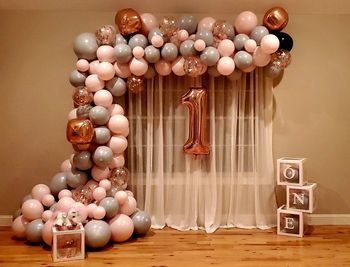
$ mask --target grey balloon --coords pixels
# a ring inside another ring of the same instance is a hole
[[[113,156],[113,152],[112,152],[111,148],[110,148],[106,146],[98,146],[93,155],[93,160],[96,165],[102,168],[103,168],[107,167],[112,160]]]
[[[126,83],[123,79],[118,77],[114,77],[106,83],[106,88],[110,91],[113,96],[120,96],[124,95],[127,89]]]
[[[268,29],[264,26],[258,25],[260,26],[256,26],[252,31],[250,35],[250,38],[256,41],[257,44],[260,45],[261,40],[264,36],[269,34],[269,33]]]
[[[78,58],[80,58],[85,59],[90,61],[96,59],[96,52],[98,48],[98,43],[97,45],[95,34],[91,33],[80,33],[76,38],[74,42],[74,48],[73,46],[74,51]]]
[[[132,220],[134,225],[134,233],[141,235],[142,235],[146,234],[149,230],[151,226],[151,218],[149,214],[147,212],[143,211],[136,211],[131,217]]]
[[[129,45],[121,43],[122,44],[117,44],[114,48],[113,53],[114,57],[118,63],[125,63],[129,62],[132,57],[132,51]]]
[[[270,63],[270,64],[265,67],[264,68],[264,74],[268,77],[274,79],[280,76],[281,74],[282,76],[283,70],[275,65]]]
[[[115,42],[116,46],[118,44],[127,44],[127,42],[125,38],[119,33],[117,34],[116,35]]]
[[[27,194],[29,195],[25,195],[22,200],[22,205],[23,203],[24,202],[27,200],[32,199],[32,198],[31,194]]]
[[[213,66],[216,64],[220,57],[220,55],[218,51],[215,47],[213,47],[209,46],[211,47],[206,47],[204,51],[202,53],[200,57],[200,58],[202,61],[204,63],[208,66]]]
[[[114,217],[117,213],[119,208],[119,204],[118,203],[114,198],[115,197],[106,197],[100,201],[99,206],[103,207],[105,209],[106,213],[105,217],[108,219]]]
[[[178,18],[178,25],[179,29],[183,29],[187,31],[190,34],[192,34],[196,32],[197,26],[197,22],[196,18],[192,15],[188,14],[184,14]]]
[[[248,52],[244,51],[240,51],[236,53],[234,57],[234,61],[236,66],[237,67],[242,70],[248,67],[252,64],[252,57]]]
[[[146,48],[148,44],[147,38],[142,34],[136,34],[130,38],[129,43],[128,43],[131,49],[136,48],[134,47],[139,46],[143,48]]]
[[[204,41],[206,45],[206,46],[210,46],[212,45],[214,40],[212,32],[206,29],[201,29],[201,30],[197,32],[195,38],[196,40],[200,39]]]
[[[67,178],[66,180],[68,185],[73,188],[76,188],[82,185],[85,185],[88,180],[88,177],[86,173],[78,170],[73,170],[67,173]]]
[[[58,207],[58,203],[56,201],[50,208],[51,211],[54,212],[55,212]]]
[[[185,57],[186,56],[192,56],[196,55],[196,51],[194,47],[194,41],[192,40],[185,40],[185,41],[181,43],[180,47],[180,51],[181,55]]]
[[[88,104],[87,105],[79,106],[77,109],[77,118],[81,118],[88,119],[89,117],[89,113],[92,108],[92,106]]]
[[[178,55],[178,49],[176,45],[172,43],[166,43],[163,47],[161,51],[162,58],[167,61],[172,61],[176,59]]]
[[[242,50],[244,48],[245,42],[250,38],[245,34],[239,34],[235,36],[234,41],[235,49],[238,50]]]
[[[154,28],[150,30],[148,34],[148,39],[150,43],[151,41],[153,36],[157,35],[162,36],[162,33],[159,28]]]
[[[151,45],[150,45],[145,48],[145,59],[150,63],[155,63],[160,60],[160,53],[159,49],[158,49]]]
[[[42,240],[42,231],[44,224],[42,220],[40,219],[36,219],[27,224],[25,232],[27,240],[32,243],[40,243]]]
[[[111,189],[106,192],[106,195],[109,197],[114,197],[116,193],[117,191],[118,193],[118,189],[112,186]]]
[[[235,33],[233,25],[229,23],[226,23],[225,33],[227,34],[227,38],[233,41],[234,41],[235,35]]]
[[[67,174],[63,172],[59,172],[53,177],[49,185],[51,192],[53,195],[57,196],[57,195],[61,190],[66,189],[67,189],[67,183],[66,178],[67,180]]]
[[[76,153],[73,157],[73,163],[74,167],[80,170],[87,170],[92,168],[93,164],[91,160],[91,153],[88,151],[82,151],[78,153]]]
[[[69,80],[72,86],[77,87],[86,85],[85,84],[85,82],[87,75],[86,73],[80,72],[77,70],[73,70],[70,74]]]
[[[240,79],[242,75],[242,71],[237,68],[235,68],[235,69],[230,75],[226,76],[228,80],[233,81],[239,80]]]
[[[109,241],[111,237],[111,230],[109,224],[102,220],[90,220],[85,226],[85,241],[86,245],[92,248],[101,248],[105,246]]]
[[[89,115],[90,120],[95,124],[99,125],[103,125],[107,123],[110,117],[109,112],[105,107],[99,106],[95,106],[90,110]]]
[[[94,128],[95,138],[95,143],[100,145],[105,144],[109,141],[111,137],[111,133],[109,129],[107,127],[101,126],[102,127],[98,127]]]

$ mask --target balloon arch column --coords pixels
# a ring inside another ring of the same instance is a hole
[[[63,162],[58,173],[53,177],[49,185],[39,184],[34,186],[30,195],[26,196],[12,224],[13,234],[18,238],[26,238],[29,242],[39,244],[43,241],[48,245],[52,245],[52,226],[57,223],[56,218],[64,215],[69,217],[75,211],[85,228],[86,245],[93,248],[104,247],[109,241],[122,242],[127,240],[134,234],[145,235],[151,226],[150,215],[137,209],[137,204],[132,192],[126,190],[130,172],[124,167],[125,160],[123,154],[128,144],[129,123],[122,106],[113,101],[127,92],[135,94],[145,89],[145,80],[152,78],[156,75],[166,76],[172,73],[178,76],[188,75],[194,77],[198,77],[206,72],[212,76],[225,75],[231,80],[238,80],[243,72],[250,72],[259,67],[264,67],[266,77],[275,78],[290,64],[293,41],[289,34],[280,31],[288,24],[288,13],[282,8],[276,7],[267,11],[263,20],[263,25],[258,25],[257,15],[247,10],[237,16],[234,26],[227,21],[206,17],[197,22],[193,15],[183,15],[177,18],[170,16],[164,17],[159,20],[150,13],[139,14],[133,9],[125,9],[118,11],[115,17],[118,33],[114,26],[106,25],[99,28],[95,33],[83,33],[77,36],[74,43],[74,51],[78,58],[75,69],[70,76],[70,82],[75,87],[73,93],[74,109],[68,114],[67,138],[73,145],[75,152],[71,157]],[[199,109],[205,109],[206,92],[199,90],[200,84],[186,94],[183,101],[192,111],[189,139],[184,148],[184,152],[195,154],[208,154],[209,150],[200,132],[201,113]],[[193,147],[198,140],[203,141],[201,147]]]

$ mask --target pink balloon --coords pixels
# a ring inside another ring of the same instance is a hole
[[[28,199],[30,200],[26,200],[22,205],[21,209],[23,216],[26,220],[31,221],[40,218],[44,210],[43,206],[42,206],[41,202],[35,199]]]
[[[119,135],[117,136],[112,136],[107,145],[110,147],[114,154],[119,154],[123,153],[126,149],[128,145],[127,139],[123,136]]]
[[[189,34],[186,30],[182,29],[177,32],[177,37],[180,42],[182,42],[188,39],[189,38]]]
[[[42,200],[43,196],[51,193],[50,190],[50,189],[47,185],[43,184],[37,184],[32,188],[31,195],[33,199],[36,199],[40,201]]]
[[[98,182],[93,179],[91,179],[86,183],[85,187],[86,186],[92,189],[92,190],[98,187]]]
[[[123,132],[128,128],[129,128],[129,122],[127,118],[123,115],[114,115],[110,117],[110,118],[107,125],[110,131],[115,134],[119,134]]]
[[[125,192],[126,192],[128,196],[133,197],[134,197],[134,196],[133,192],[129,190],[125,190]]]
[[[101,89],[104,88],[105,84],[105,82],[101,79],[99,78],[97,74],[91,74],[86,78],[85,83],[86,87],[89,92],[96,92]]]
[[[124,191],[120,191],[116,192],[116,193],[114,197],[116,201],[117,201],[120,206],[124,204],[125,204],[128,199],[128,194]]]
[[[42,231],[42,237],[44,241],[47,245],[52,246],[52,227],[54,224],[54,220],[48,220],[44,225]]]
[[[142,58],[138,59],[134,57],[134,58],[131,59],[129,67],[132,74],[136,75],[137,76],[142,76],[146,73],[148,68],[148,64],[146,60]]]
[[[134,197],[130,196],[128,196],[127,200],[124,204],[120,206],[119,212],[121,213],[129,216],[135,212],[137,207],[137,203]]]
[[[144,52],[145,52],[143,48],[140,46],[136,46],[135,48],[134,46],[133,52],[132,50],[133,55],[136,59],[140,59],[144,56]],[[132,70],[131,71],[132,73]]]
[[[171,63],[164,60],[165,59],[160,59],[159,61],[155,63],[155,68],[158,74],[162,76],[166,76],[170,74],[172,70],[171,65]]]
[[[68,197],[62,197],[58,202],[57,210],[63,212],[68,212],[69,210],[75,202],[72,198]]]
[[[100,201],[104,198],[106,197],[106,191],[105,189],[101,187],[98,187],[94,189],[93,192],[93,196],[96,201]]]
[[[206,48],[206,44],[205,43],[202,39],[199,39],[195,41],[194,46],[194,47],[196,50],[201,52],[202,51]]]
[[[199,31],[203,29],[208,29],[206,30],[212,31],[213,29],[214,23],[217,21],[213,18],[211,17],[205,17],[199,21],[198,26],[198,30],[196,31]]]
[[[131,70],[130,72],[129,64],[127,63],[123,64],[116,62],[114,64],[114,68],[117,76],[121,78],[126,78],[130,76],[131,74]]]
[[[98,91],[94,94],[94,103],[98,106],[102,106],[106,108],[108,108],[112,105],[113,101],[113,97],[111,93],[107,90],[103,89]]]
[[[107,81],[113,78],[115,74],[115,70],[113,66],[110,62],[101,62],[98,67],[97,72],[98,77],[102,80]]]
[[[73,109],[68,113],[68,120],[76,119],[77,117],[77,108]]]
[[[51,219],[51,218],[53,214],[54,213],[50,210],[47,210],[43,212],[42,217],[43,222],[46,222]]]
[[[220,74],[225,76],[229,75],[233,72],[235,68],[235,64],[233,59],[230,57],[226,57],[228,56],[220,58],[217,65],[217,69]]]
[[[100,181],[109,177],[110,171],[108,167],[102,168],[95,165],[91,170],[91,174],[94,180],[96,181]]]
[[[63,161],[60,167],[60,171],[63,172],[67,172],[71,170],[71,166],[72,166],[69,159],[65,159],[67,160]]]
[[[268,54],[271,54],[277,51],[279,47],[280,43],[278,38],[274,35],[272,34],[268,34],[263,37],[260,44],[262,51]]]
[[[68,197],[71,198],[72,196],[72,192],[70,190],[66,189],[62,189],[58,194],[58,198],[60,199],[64,197]]]
[[[156,17],[153,14],[149,13],[144,13],[140,15],[142,22],[142,30],[144,34],[148,34],[149,31],[154,28],[158,27],[158,21]]]
[[[43,196],[41,200],[42,204],[47,207],[51,207],[55,202],[55,200],[54,196],[50,194],[47,194]]]
[[[87,219],[88,215],[87,207],[82,203],[78,202],[77,202],[73,204],[70,210],[74,210],[78,212],[80,216],[81,222],[83,222]]]
[[[125,159],[123,155],[121,154],[119,155],[115,155],[112,160],[109,166],[109,168],[113,169],[114,168],[123,167],[125,164]]]
[[[179,76],[183,76],[185,75],[184,66],[185,58],[180,56],[172,62],[172,70],[175,75]]]
[[[28,223],[29,222],[25,219],[24,219],[23,215],[19,215],[12,223],[12,231],[15,237],[23,239],[26,238],[25,229],[26,231],[26,226]]]
[[[106,214],[106,212],[104,208],[100,206],[97,206],[93,211],[93,218],[95,219],[99,219],[97,220],[104,218]]]
[[[226,56],[227,57],[232,55],[235,49],[234,43],[230,40],[229,39],[225,39],[221,41],[220,42],[218,46],[218,50],[221,56],[224,57]]]
[[[262,67],[268,65],[271,59],[271,55],[264,52],[261,47],[257,47],[254,52],[253,55],[253,64],[258,67]]]
[[[255,40],[251,39],[250,39],[246,41],[244,45],[245,50],[250,53],[253,53],[257,47],[257,44]]]
[[[111,239],[116,242],[123,242],[129,239],[131,236],[134,230],[134,226],[132,221],[131,218],[123,214],[118,214],[111,220],[110,221],[110,226],[112,234]]]
[[[112,104],[108,109],[109,112],[111,116],[116,115],[124,115],[124,111],[123,107],[118,104]]]
[[[111,63],[115,61],[113,54],[113,47],[108,45],[101,45],[97,50],[97,57],[99,60],[100,61],[108,62]]]
[[[163,46],[164,42],[163,38],[161,37],[163,36],[157,35],[156,35],[152,37],[151,42],[151,43],[154,47],[159,48],[162,46]]]
[[[94,203],[90,203],[92,204],[87,205],[86,209],[88,214],[88,217],[92,218],[94,217],[93,214],[94,211],[97,207],[98,206]]]
[[[111,189],[111,181],[107,179],[104,179],[99,182],[99,186],[103,188],[107,191]]]
[[[253,29],[257,26],[257,17],[253,12],[249,11],[242,11],[237,17],[235,21],[235,28],[238,34],[239,33],[243,33],[249,35]]]
[[[123,129],[125,130],[121,132],[120,135],[126,137],[129,135],[129,130],[130,130],[128,126],[127,128]]]
[[[257,67],[253,64],[251,65],[247,68],[242,70],[244,72],[249,73],[247,72],[251,72]]]
[[[77,70],[81,72],[85,72],[89,70],[90,66],[89,62],[87,60],[83,59],[79,59],[76,64]]]
[[[97,70],[100,63],[99,60],[95,60],[95,61],[90,62],[89,69],[89,73],[92,74],[97,74]]]

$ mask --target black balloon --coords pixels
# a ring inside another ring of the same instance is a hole
[[[283,49],[289,51],[291,51],[293,47],[293,41],[292,37],[288,34],[284,32],[273,32],[274,35],[279,39],[280,43],[279,49]]]

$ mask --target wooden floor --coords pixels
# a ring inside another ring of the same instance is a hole
[[[137,267],[148,266],[253,266],[261,267],[269,266],[350,266],[350,226],[316,226],[310,235],[303,238],[276,236],[275,229],[266,231],[234,229],[221,229],[213,234],[207,234],[202,231],[179,232],[171,229],[153,230],[145,237],[132,239],[127,243],[110,245],[100,251],[88,251],[85,261],[80,261],[54,264],[51,260],[51,253],[50,248],[30,245],[22,241],[13,239],[9,227],[0,227],[0,266],[113,266],[124,267],[133,266]]]

